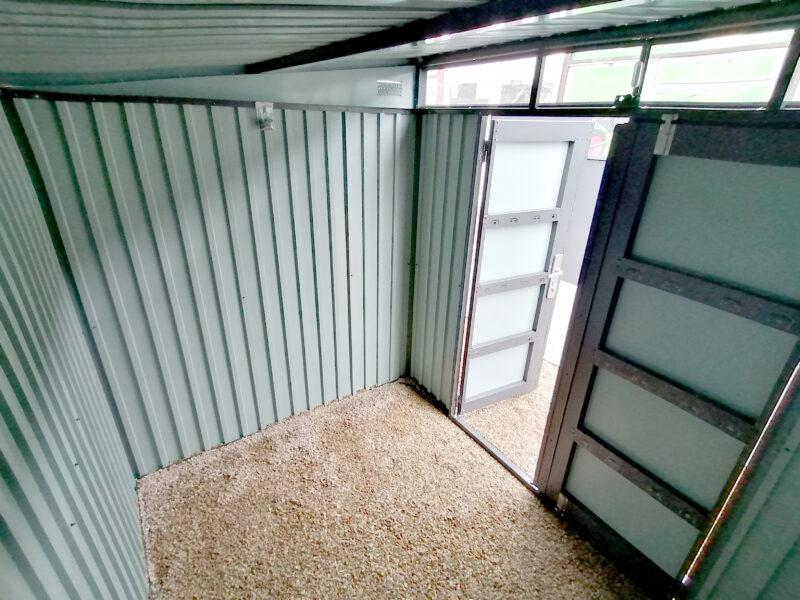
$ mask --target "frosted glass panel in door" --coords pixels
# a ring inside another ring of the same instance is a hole
[[[493,149],[491,186],[489,190],[488,209],[489,214],[525,211],[557,207],[569,143],[565,142],[495,142]]]
[[[465,397],[469,399],[483,393],[510,385],[522,382],[524,377],[527,363],[528,351],[530,344],[524,344],[475,358],[470,358],[465,389]]]
[[[544,271],[553,227],[552,223],[537,223],[537,224],[485,229],[480,267],[479,282],[483,283],[494,280],[540,272]]]
[[[742,163],[676,156],[658,157],[647,199],[633,248],[633,255],[637,258],[707,277],[711,277],[791,302],[800,302],[800,268],[795,250],[800,222],[800,203],[797,198],[800,187],[800,168]]]
[[[533,329],[535,317],[542,286],[538,286],[522,288],[509,291],[480,296],[476,299],[473,325],[472,344],[475,345],[517,334],[529,332]]]

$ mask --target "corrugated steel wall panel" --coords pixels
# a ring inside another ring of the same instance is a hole
[[[243,72],[243,65],[386,29],[415,20],[432,18],[450,9],[478,4],[484,0],[393,0],[386,2],[371,0],[353,0],[338,2],[327,0],[251,0],[196,2],[83,0],[79,2],[56,0],[43,3],[32,0],[0,0],[0,78],[14,84],[56,84],[150,78],[156,74],[178,76]]]
[[[376,114],[288,110],[275,112],[275,130],[260,132],[253,108],[169,104],[52,102],[43,100],[16,100],[38,160],[92,330],[138,469],[144,474],[203,450],[254,432],[275,421],[358,390],[396,378],[403,373],[410,255],[414,117],[403,114]]]
[[[417,238],[410,374],[442,402],[449,406],[451,394],[467,249],[467,238],[473,193],[474,168],[479,145],[480,119],[479,115],[443,114],[423,116],[422,129],[417,220]]]
[[[13,589],[15,598],[145,598],[146,587],[133,476],[107,401],[107,397],[82,328],[76,301],[61,269],[39,202],[4,110],[0,112],[0,397],[0,463],[3,472],[0,487],[0,579],[5,593]]]

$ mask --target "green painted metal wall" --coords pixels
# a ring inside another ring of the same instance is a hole
[[[5,111],[0,111],[0,469],[0,578],[3,598],[145,598],[146,586],[133,475],[88,343],[85,337],[77,301],[63,272],[34,188]]]
[[[445,405],[449,405],[455,365],[467,249],[467,241],[473,194],[474,171],[480,139],[480,118],[477,114],[424,115],[422,119],[417,219],[416,260],[413,313],[413,333],[410,360],[410,374]]]
[[[254,432],[278,420],[370,386],[393,380],[404,373],[409,292],[414,125],[412,115],[276,110],[274,131],[259,131],[253,107],[112,103],[82,103],[17,100],[17,105],[38,160],[97,348],[140,475],[208,448]]]

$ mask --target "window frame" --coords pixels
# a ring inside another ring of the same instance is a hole
[[[414,108],[435,109],[485,109],[490,108],[521,109],[530,108],[530,101],[526,104],[452,104],[428,105],[425,101],[427,94],[427,71],[432,70],[470,66],[477,66],[483,64],[524,59],[536,59],[532,76],[531,90],[535,90],[538,83],[537,77],[541,71],[541,59],[538,53],[533,54],[526,52],[484,58],[473,60],[465,60],[443,65],[438,65],[427,67],[418,67],[417,75],[418,102],[424,102]]]
[[[721,27],[713,30],[676,35],[667,34],[643,36],[639,38],[613,41],[560,44],[547,43],[546,37],[537,47],[519,51],[486,55],[472,60],[464,58],[451,62],[442,62],[418,65],[417,72],[418,101],[415,108],[431,110],[479,109],[518,110],[522,113],[553,112],[573,110],[588,110],[617,111],[621,114],[629,114],[631,107],[621,107],[616,103],[540,103],[539,98],[545,59],[549,54],[578,52],[641,46],[639,71],[636,85],[631,88],[635,107],[658,110],[667,108],[697,110],[800,110],[800,100],[788,100],[787,96],[794,86],[800,86],[800,22],[795,19],[788,22],[784,21],[754,24],[750,26]],[[650,102],[640,103],[642,90],[648,69],[651,49],[658,45],[691,42],[737,34],[758,33],[791,28],[793,32],[769,100],[765,102]],[[426,74],[428,70],[501,61],[521,58],[537,58],[535,71],[531,87],[531,102],[527,105],[429,105],[424,102]]]
[[[640,47],[638,62],[640,66],[636,85],[631,86],[632,93],[639,89],[643,80],[646,63],[644,64],[646,40],[631,40],[626,42],[586,46],[558,47],[546,48],[542,53],[542,72],[544,68],[544,59],[549,55],[562,53],[569,54],[592,51],[609,50],[632,47]],[[607,103],[593,102],[541,102],[539,98],[542,92],[541,84],[534,92],[535,102],[531,103],[532,108],[556,109],[565,108],[598,108],[606,109],[615,107],[614,99]]]
[[[785,29],[795,30],[787,45],[787,51],[781,64],[779,72],[768,99],[762,102],[688,102],[666,101],[641,101],[641,93],[649,65],[650,55],[642,70],[638,100],[638,104],[644,108],[671,108],[690,109],[694,108],[727,110],[734,109],[757,110],[767,108],[772,100],[779,85],[781,77],[785,71],[787,64],[792,62],[791,47],[793,41],[800,31],[800,24],[789,25],[778,23],[772,23],[755,28],[746,28],[739,30],[714,32],[710,34],[695,33],[655,40],[651,40],[651,49],[660,45],[665,45],[694,42],[732,35],[745,35]]]

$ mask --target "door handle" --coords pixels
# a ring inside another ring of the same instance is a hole
[[[552,256],[546,288],[546,298],[549,299],[555,298],[563,272],[562,268],[563,253]]]

